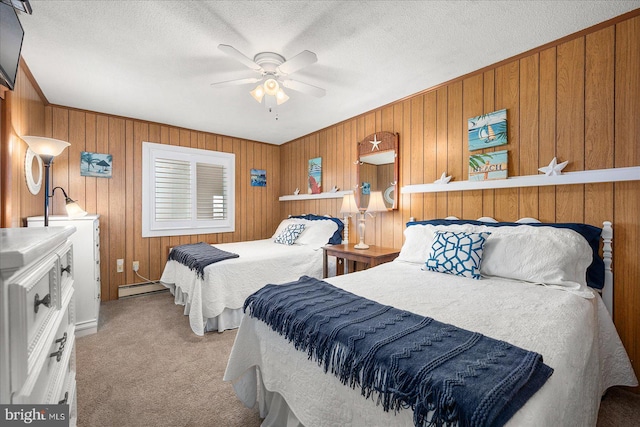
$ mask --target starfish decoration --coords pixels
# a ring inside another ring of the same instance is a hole
[[[562,174],[561,172],[564,167],[568,164],[568,161],[563,162],[558,164],[557,162],[557,158],[555,156],[551,162],[550,162],[548,166],[537,169],[541,172],[545,173],[546,176],[558,176]]]
[[[448,176],[447,177],[446,172],[443,172],[441,176],[438,180],[434,181],[435,184],[447,184],[452,178],[452,176]]]
[[[379,144],[383,141],[379,141],[377,140],[377,136],[378,135],[374,134],[374,139],[373,141],[369,141],[372,145],[372,150],[370,151],[374,151],[376,149],[380,150],[379,148]]]
[[[296,188],[293,194],[296,195],[298,195],[300,190],[298,189],[300,188]]]

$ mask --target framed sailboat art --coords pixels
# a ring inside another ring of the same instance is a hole
[[[508,144],[507,143],[507,109],[497,111],[468,119],[468,130],[469,150],[471,151]]]

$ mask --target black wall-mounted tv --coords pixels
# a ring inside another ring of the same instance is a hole
[[[0,83],[12,90],[14,89],[22,44],[24,35],[24,31],[18,18],[17,13],[12,6],[0,2]]]

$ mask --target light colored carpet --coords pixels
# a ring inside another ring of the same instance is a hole
[[[78,427],[142,427],[149,426],[172,427],[257,427],[261,423],[256,412],[243,406],[237,399],[230,384],[221,381],[236,333],[232,330],[221,333],[209,333],[200,338],[193,334],[183,313],[183,307],[175,305],[169,292],[107,302],[101,305],[99,333],[77,339]],[[622,389],[614,388],[608,392],[601,406],[598,427],[640,426],[640,396]]]

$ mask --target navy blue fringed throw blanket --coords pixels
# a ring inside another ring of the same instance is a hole
[[[232,258],[239,258],[238,254],[233,253],[222,250],[201,241],[200,243],[175,246],[169,254],[168,260],[174,260],[188,267],[192,270],[196,271],[199,278],[204,278],[204,268],[213,263]]]
[[[377,395],[377,404],[382,404],[385,411],[413,408],[415,426],[503,426],[549,378],[554,370],[544,364],[541,355],[492,338],[357,296],[320,280],[303,275],[299,280],[283,285],[268,285],[247,298],[244,305],[245,312],[269,325],[272,329],[287,338],[299,351],[304,351],[323,368],[337,376],[342,383],[353,388],[359,387],[366,398]]]

